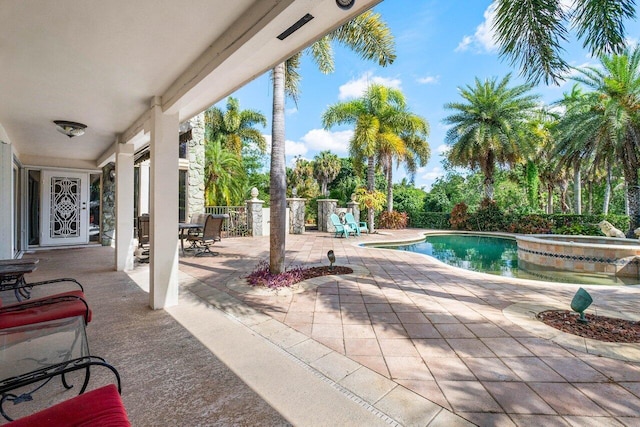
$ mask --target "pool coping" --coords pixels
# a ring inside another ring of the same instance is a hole
[[[503,276],[469,270],[447,264],[432,256],[415,252],[412,252],[423,257],[427,257],[438,264],[455,270],[462,271],[476,277],[514,284],[532,286],[543,284],[548,285],[561,286],[576,289],[582,287],[586,289],[600,289],[604,288],[621,289],[629,289],[640,288],[640,283],[635,285],[595,284],[585,284],[561,282],[557,282],[546,280],[537,280]],[[353,245],[375,250],[394,250],[383,247],[375,247],[372,245],[382,244],[391,246],[395,245],[417,243],[423,240],[426,235],[451,234],[476,235],[482,235],[498,237],[513,238],[526,235],[518,233],[494,232],[469,231],[461,230],[433,230],[424,229],[418,231],[415,238],[399,239],[391,241],[375,241],[363,243],[354,243]],[[383,233],[377,233],[381,236],[388,235]]]

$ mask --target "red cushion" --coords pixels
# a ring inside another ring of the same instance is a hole
[[[85,316],[87,313],[87,307],[82,301],[76,299],[68,301],[60,301],[56,302],[9,312],[4,312],[0,313],[0,329],[2,329],[70,317],[79,316]],[[15,306],[26,305],[33,302],[44,301],[56,297],[69,295],[84,298],[82,291],[77,290],[26,301],[4,306],[4,309]],[[92,314],[90,309],[85,323],[90,323]]]
[[[115,385],[110,385],[85,393],[36,413],[9,423],[5,426],[18,427],[40,426],[55,427],[118,427],[131,425]]]

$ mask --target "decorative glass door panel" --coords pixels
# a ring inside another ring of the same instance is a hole
[[[80,244],[88,242],[88,173],[75,173],[63,171],[42,171],[42,190],[43,194],[42,201],[42,228],[41,245],[55,245]]]

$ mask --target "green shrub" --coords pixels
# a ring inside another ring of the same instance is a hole
[[[506,229],[505,224],[505,215],[494,200],[484,198],[481,203],[480,206],[475,213],[472,213],[468,222],[471,229],[479,231],[503,231]]]
[[[394,211],[390,212],[386,211],[382,211],[380,215],[377,223],[377,227],[383,229],[401,229],[406,228],[409,221],[408,215],[404,212],[400,212]]]
[[[416,228],[443,229],[450,229],[451,225],[449,220],[450,218],[450,214],[442,212],[421,212],[414,216],[410,216],[410,226]]]
[[[550,233],[553,227],[553,221],[550,220],[539,215],[511,215],[508,220],[507,223],[506,231],[513,233],[530,234],[546,234]]]
[[[469,223],[470,216],[468,212],[468,206],[463,202],[459,202],[461,203],[456,204],[452,210],[449,221],[452,229],[457,230],[470,230],[468,221]]]

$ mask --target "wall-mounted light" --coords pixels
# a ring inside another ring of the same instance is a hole
[[[109,177],[111,181],[114,181],[116,176],[116,172],[115,169],[111,169],[109,172]]]
[[[354,5],[355,1],[356,0],[336,0],[336,3],[338,7],[344,10],[348,10],[349,9]]]
[[[66,135],[70,138],[83,135],[87,126],[83,124],[71,121],[55,120],[54,122],[58,131]]]

